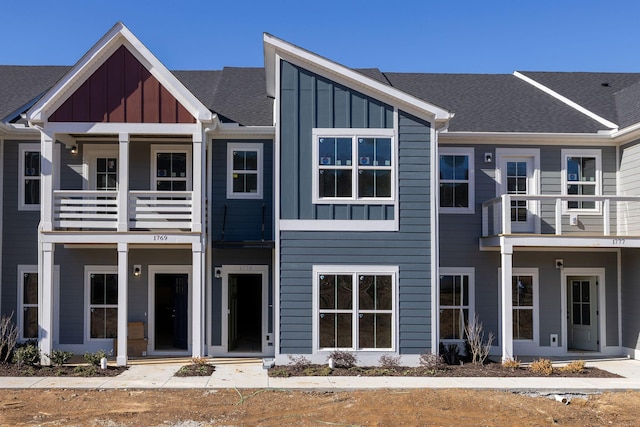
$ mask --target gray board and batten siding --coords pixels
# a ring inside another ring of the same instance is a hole
[[[237,242],[258,242],[262,240],[273,242],[273,140],[213,140],[212,147],[212,169],[211,173],[212,197],[211,207],[212,223],[211,237],[212,241]],[[259,199],[227,199],[227,148],[229,143],[237,143],[260,144],[263,149],[262,177],[263,181],[263,196]],[[264,222],[264,234],[261,228]]]
[[[280,231],[280,353],[285,354],[308,354],[312,352],[312,288],[312,269],[314,265],[387,265],[399,267],[396,322],[396,351],[402,354],[420,354],[431,347],[431,193],[430,181],[431,161],[431,127],[428,123],[400,111],[399,116],[398,166],[399,228],[398,232],[380,231],[373,232]],[[319,127],[393,127],[392,108],[283,61],[282,70],[281,119],[281,182],[283,193],[295,193],[281,201],[281,219],[327,219],[316,211],[311,202],[311,128]],[[380,121],[365,120],[373,114],[357,113],[358,109],[366,105],[377,110]],[[315,94],[327,98],[322,102]]]
[[[312,128],[393,128],[393,107],[331,81],[287,62],[281,61],[280,139],[281,148],[280,161],[280,219],[338,219],[345,220],[354,219],[393,220],[394,210],[392,205],[374,204],[331,204],[313,205],[312,200]]]

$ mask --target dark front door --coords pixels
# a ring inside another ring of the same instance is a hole
[[[262,352],[262,274],[230,274],[228,281],[228,352]]]
[[[155,275],[155,350],[188,350],[188,274],[172,274],[160,273]]]

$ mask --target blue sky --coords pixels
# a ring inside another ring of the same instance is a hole
[[[582,71],[617,71],[640,72],[638,17],[640,13],[640,2],[636,0],[537,0],[533,1],[411,0],[305,0],[245,1],[239,0],[223,2],[195,0],[32,0],[25,3],[24,8],[4,17],[0,26],[0,64],[49,65],[72,65],[106,32],[118,21],[122,21],[169,69],[219,69],[225,66],[263,66],[262,33],[267,32],[347,66],[356,68],[377,67],[384,71],[468,73],[510,73],[515,70]]]

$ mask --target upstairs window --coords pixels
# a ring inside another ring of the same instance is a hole
[[[191,150],[190,146],[176,146],[152,145],[152,155],[153,161],[152,173],[156,191],[191,191]]]
[[[19,209],[22,210],[40,210],[40,178],[41,172],[40,167],[41,163],[40,148],[40,144],[21,144],[19,152]]]
[[[229,143],[227,146],[227,198],[232,199],[261,199],[263,188],[263,153],[262,144],[254,143]]]
[[[563,195],[592,196],[596,196],[601,195],[602,180],[601,151],[598,149],[585,149],[583,150],[562,150],[563,165],[562,175]],[[600,206],[599,202],[591,200],[569,200],[564,205],[566,211],[593,212],[598,214]]]
[[[445,147],[440,149],[439,163],[440,211],[446,213],[474,213],[474,164],[473,160],[474,150],[471,148]]]
[[[314,151],[313,155],[314,169],[314,203],[372,203],[392,204],[395,196],[395,181],[396,159],[393,129],[313,129]]]

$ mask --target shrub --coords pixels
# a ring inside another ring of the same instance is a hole
[[[86,352],[83,356],[86,362],[87,362],[91,365],[96,366],[100,366],[101,360],[103,358],[107,356],[107,353],[103,350],[99,350],[93,353]]]
[[[396,368],[400,366],[401,356],[395,356],[387,354],[385,354],[380,357],[378,362],[380,366],[381,367],[387,369]]]
[[[340,351],[336,350],[336,351],[331,352],[327,359],[332,359],[335,367],[342,368],[349,368],[355,366],[357,362],[357,357],[353,354],[346,351]]]
[[[0,321],[0,361],[5,363],[11,360],[17,342],[18,332],[17,328],[12,320],[13,316],[13,311],[9,317],[3,315]]]
[[[490,332],[485,341],[485,335],[482,324],[478,319],[477,314],[472,320],[465,325],[465,332],[467,339],[469,349],[471,353],[471,362],[474,364],[478,364],[482,365],[488,356],[491,349],[491,346],[495,336]]]
[[[55,366],[61,366],[68,362],[73,355],[73,353],[68,351],[55,350],[54,349],[50,355],[46,355],[51,361]]]
[[[302,355],[298,356],[294,356],[290,354],[288,356],[290,366],[303,369],[311,365],[311,361],[304,356]]]
[[[74,373],[78,375],[79,376],[87,377],[94,376],[97,374],[96,367],[93,365],[85,366],[79,365],[74,368]]]
[[[442,342],[440,345],[440,352],[443,359],[448,365],[456,365],[460,363],[460,349],[456,343],[450,343],[445,346]]]
[[[430,351],[426,351],[421,353],[419,357],[419,363],[421,367],[429,369],[433,369],[441,365],[442,361],[441,357],[436,354],[430,352]]]
[[[191,362],[192,360],[192,364],[200,366],[203,366],[208,364],[208,359],[204,357],[192,357]]]
[[[583,373],[585,369],[585,361],[581,360],[576,360],[572,361],[566,365],[559,368],[560,371],[564,373]]]
[[[31,366],[39,365],[41,356],[39,348],[31,343],[27,343],[27,344],[16,349],[15,350],[13,358],[14,362],[20,366],[24,365]]]
[[[552,374],[553,370],[552,364],[551,360],[541,358],[535,361],[530,364],[529,368],[533,373],[540,374],[548,376]]]
[[[502,367],[508,369],[512,370],[512,371],[519,368],[520,366],[520,361],[514,358],[515,359],[508,359],[503,361],[502,363]]]

